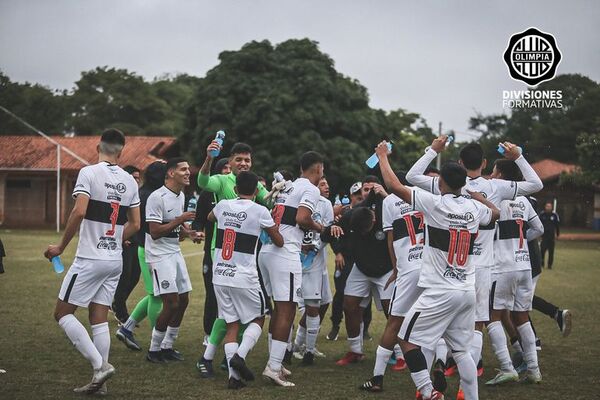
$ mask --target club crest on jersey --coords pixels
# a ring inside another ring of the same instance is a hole
[[[377,230],[375,234],[375,238],[378,240],[384,240],[385,238],[385,233],[383,231]]]
[[[165,280],[164,279],[161,283],[161,288],[164,289],[168,289],[170,285],[169,281]]]

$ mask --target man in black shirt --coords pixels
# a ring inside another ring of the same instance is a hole
[[[559,223],[560,221],[558,215],[553,210],[552,202],[546,202],[544,210],[539,216],[544,228],[544,232],[541,243],[541,264],[543,269],[545,263],[544,263],[546,251],[549,253],[548,262],[548,269],[551,269],[553,264],[555,243],[555,238],[559,238]]]

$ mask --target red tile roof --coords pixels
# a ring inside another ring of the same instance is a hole
[[[0,136],[0,169],[56,170],[56,146],[41,136]],[[120,159],[119,165],[133,165],[142,170],[150,163],[161,157],[177,140],[172,137],[157,137],[129,136]],[[99,141],[100,136],[86,136],[72,137],[52,136],[53,140],[68,148],[80,157],[92,164],[97,162],[97,152],[96,147]],[[61,156],[61,171],[77,171],[84,166],[81,162],[63,150]]]
[[[533,168],[543,182],[555,179],[559,177],[561,173],[566,173],[568,174],[576,171],[579,167],[574,164],[567,164],[563,163],[550,159],[545,159],[532,164]]]

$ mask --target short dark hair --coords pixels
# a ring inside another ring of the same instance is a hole
[[[322,164],[324,163],[323,156],[320,154],[314,151],[309,151],[305,153],[301,156],[301,158],[300,163],[302,172],[303,171],[305,171],[311,168],[313,165],[318,164]]]
[[[512,160],[504,159],[497,159],[495,162],[495,168],[502,174],[502,178],[506,180],[515,181],[522,181],[523,177],[521,172],[519,168],[516,163]]]
[[[248,171],[241,171],[236,177],[236,183],[237,193],[240,195],[253,195],[257,188],[258,182],[258,176],[252,172]]]
[[[327,178],[325,174],[323,174],[320,179],[321,180],[326,180]]]
[[[449,161],[444,164],[441,168],[440,175],[446,184],[453,190],[457,190],[461,188],[465,185],[466,181],[467,173],[466,169],[456,162],[454,161]]]
[[[357,207],[352,210],[352,214],[350,220],[350,225],[352,230],[359,233],[363,234],[368,232],[372,228],[373,222],[373,212],[370,208],[366,207]]]
[[[245,143],[241,142],[236,142],[231,149],[230,153],[230,157],[236,154],[243,154],[247,153],[252,154],[252,150],[251,146]]]
[[[138,168],[132,165],[128,165],[124,167],[123,166],[123,170],[127,172],[127,173],[131,175],[132,174],[136,172],[138,172],[139,174],[140,170]]]
[[[108,144],[124,146],[125,144],[125,137],[124,133],[119,130],[115,128],[111,128],[104,131],[101,136],[101,142]]]
[[[292,173],[286,170],[282,170],[284,169],[278,171],[283,177],[286,181],[290,181],[294,180],[294,177]]]
[[[402,171],[396,171],[395,174],[399,181],[405,186],[413,186],[407,181],[406,176],[406,172]]]
[[[461,149],[459,157],[463,164],[466,169],[470,170],[474,170],[480,168],[483,162],[483,150],[481,146],[477,143],[469,143]]]
[[[439,169],[435,167],[431,166],[430,166],[426,168],[423,174],[426,175],[427,175],[431,173],[435,173],[439,175],[440,173]]]
[[[373,175],[368,175],[364,178],[363,183],[374,183],[381,184],[381,182],[379,178],[377,176]]]
[[[166,165],[166,170],[168,171],[177,167],[178,164],[182,162],[187,162],[187,160],[185,158],[181,157],[175,157],[168,159]]]

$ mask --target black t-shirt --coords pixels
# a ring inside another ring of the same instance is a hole
[[[204,263],[211,263],[211,246],[214,227],[214,222],[209,221],[207,217],[214,207],[216,202],[214,193],[207,191],[202,191],[200,194],[197,202],[195,219],[192,223],[192,228],[197,231],[202,231],[203,229],[205,233],[204,246]]]
[[[554,240],[559,234],[559,224],[560,220],[557,214],[553,212],[549,213],[543,212],[538,215],[544,227],[544,232],[542,238],[544,240]]]

